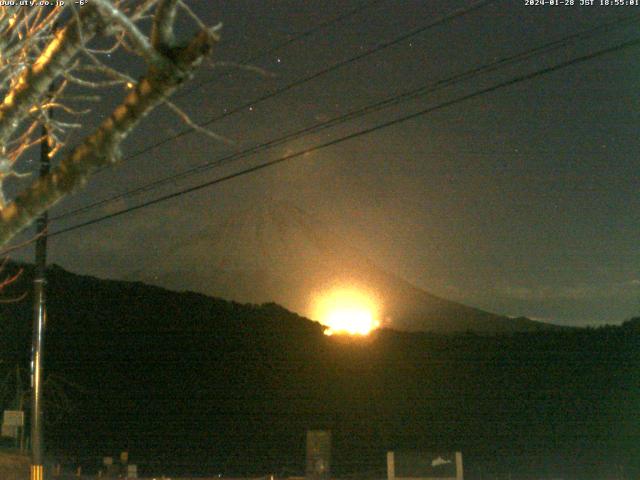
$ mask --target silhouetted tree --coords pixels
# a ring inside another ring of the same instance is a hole
[[[136,127],[142,118],[160,104],[167,104],[187,122],[192,123],[184,113],[167,100],[183,81],[190,79],[194,70],[209,53],[218,39],[218,27],[206,27],[181,0],[91,0],[80,7],[73,0],[51,9],[40,7],[0,7],[0,93],[3,97],[0,107],[0,193],[5,179],[12,177],[26,177],[30,174],[18,171],[18,163],[28,149],[44,141],[49,143],[52,158],[64,152],[51,173],[42,179],[31,179],[31,183],[12,199],[6,199],[3,192],[0,196],[0,245],[4,245],[42,213],[71,192],[84,186],[94,171],[119,161],[122,142]],[[80,105],[99,100],[94,91],[121,84],[124,88],[122,100],[96,130],[80,138],[74,148],[64,149],[73,133],[77,136],[82,124],[74,117],[88,111]],[[131,72],[119,70],[108,63],[112,53],[120,50],[144,60],[147,69],[139,79],[134,79]],[[179,44],[174,34],[174,26],[179,12],[183,12],[194,21],[197,31],[188,41]],[[152,21],[146,32],[142,22],[150,17]],[[110,38],[114,46],[101,49]],[[49,112],[58,112],[52,119]]]

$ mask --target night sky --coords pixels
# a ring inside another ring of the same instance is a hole
[[[551,72],[313,152],[269,168],[51,238],[48,260],[72,271],[107,278],[137,280],[178,289],[193,289],[242,301],[277,301],[306,315],[305,300],[293,301],[270,291],[248,288],[234,272],[305,283],[323,258],[355,251],[381,268],[435,295],[494,312],[568,325],[615,324],[640,313],[640,215],[637,124],[640,119],[639,47],[613,52]],[[639,6],[526,6],[524,0],[498,0],[258,103],[249,102],[409,33],[455,11],[475,4],[470,1],[247,1],[190,3],[207,24],[223,23],[222,40],[211,59],[219,64],[205,66],[175,99],[199,123],[246,105],[242,110],[208,126],[234,143],[224,144],[197,132],[185,135],[135,157],[130,155],[188,128],[168,108],[158,108],[126,143],[124,164],[98,174],[84,191],[60,203],[50,214],[55,216],[232,154],[413,89],[437,82],[599,25],[640,14]],[[524,75],[639,37],[637,21],[567,43],[556,50],[466,80],[247,157],[51,223],[52,232],[411,114]],[[104,93],[104,104],[84,120],[88,133],[123,91],[116,89]],[[361,6],[359,11],[267,54],[258,55]],[[207,289],[207,278],[226,271],[227,291]],[[296,231],[295,225],[306,223],[324,247]],[[112,61],[137,73],[124,57]],[[287,223],[294,213],[305,221]],[[248,61],[257,68],[233,67]]]

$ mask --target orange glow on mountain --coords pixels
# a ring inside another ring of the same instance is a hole
[[[314,311],[314,318],[328,328],[323,332],[327,335],[341,334],[358,335],[367,335],[381,325],[377,317],[379,308],[374,298],[366,293],[355,288],[338,288],[320,294],[316,300]]]

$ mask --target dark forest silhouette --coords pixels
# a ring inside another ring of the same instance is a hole
[[[275,304],[243,305],[194,293],[177,293],[135,282],[108,281],[78,276],[53,266],[49,274],[49,319],[45,348],[46,370],[85,387],[76,393],[76,410],[46,430],[50,455],[62,455],[91,469],[102,456],[128,449],[143,473],[222,473],[226,475],[299,474],[303,473],[305,430],[330,428],[333,433],[333,470],[336,475],[384,475],[384,452],[389,449],[455,449],[464,452],[466,478],[562,478],[601,479],[620,474],[636,479],[640,466],[640,317],[613,327],[556,330],[488,336],[473,333],[450,335],[382,330],[367,338],[352,339],[324,336],[322,327]],[[31,305],[28,297],[23,302],[0,305],[0,367],[28,363]],[[8,296],[29,290],[29,268],[7,291]]]

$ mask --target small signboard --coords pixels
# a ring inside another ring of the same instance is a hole
[[[103,457],[103,465],[107,466],[111,466],[113,463],[113,457]]]
[[[314,431],[307,431],[306,459],[306,480],[327,480],[331,478],[330,474],[331,446],[331,431],[314,430]]]
[[[460,452],[387,452],[387,462],[388,480],[463,480],[463,475],[462,456]]]
[[[13,427],[24,427],[24,412],[15,410],[5,410],[3,417],[3,425],[7,425]]]
[[[11,426],[3,423],[2,425],[1,432],[0,436],[4,437],[17,438],[18,436],[18,427]]]
[[[127,473],[126,477],[131,479],[138,478],[137,471],[137,465],[127,465]]]

